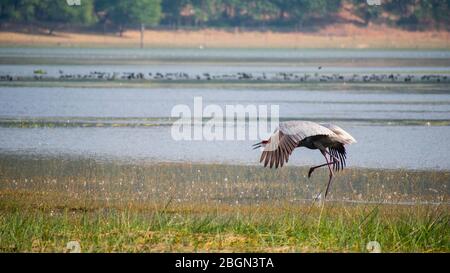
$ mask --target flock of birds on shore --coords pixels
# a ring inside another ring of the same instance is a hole
[[[436,83],[443,82],[449,82],[450,78],[444,74],[413,74],[388,73],[378,74],[370,73],[366,74],[362,73],[346,73],[342,74],[338,73],[301,73],[289,72],[267,73],[252,73],[248,72],[226,73],[221,74],[215,73],[208,73],[190,74],[183,72],[167,72],[169,73],[153,72],[146,73],[140,72],[109,72],[95,71],[85,74],[75,74],[69,73],[59,70],[59,74],[55,75],[47,75],[47,72],[40,70],[36,70],[31,76],[17,76],[8,74],[0,75],[0,81],[42,80],[101,80],[112,81],[116,80],[123,81],[142,81],[146,80],[161,81],[240,81],[295,82],[432,82]]]

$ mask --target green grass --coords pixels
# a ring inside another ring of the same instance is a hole
[[[316,172],[311,180],[305,178],[306,168],[290,167],[275,171],[255,166],[244,166],[168,163],[163,164],[104,162],[75,158],[56,158],[42,159],[2,155],[0,159],[0,252],[65,252],[67,242],[75,240],[81,243],[82,252],[256,252],[367,252],[366,246],[369,241],[379,241],[383,252],[450,252],[449,172],[390,170],[348,169],[338,175],[332,187],[329,200],[324,205],[309,201],[312,195],[323,189],[326,181],[326,172]]]
[[[1,208],[0,225],[0,250],[11,252],[65,252],[66,243],[73,240],[79,241],[83,252],[192,252],[210,252],[215,251],[238,252],[290,252],[294,251],[305,252],[367,252],[366,247],[367,243],[374,240],[380,243],[383,252],[450,252],[450,240],[448,207],[425,206],[373,205],[342,206],[330,203],[323,206],[311,205],[291,206],[240,206],[231,208],[227,206],[203,207],[199,205],[185,206],[176,206],[167,208],[154,206],[135,206],[131,203],[125,206],[117,207],[102,206],[97,208],[77,206],[54,207],[48,204],[45,208],[30,206],[9,206]]]

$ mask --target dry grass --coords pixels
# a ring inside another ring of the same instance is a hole
[[[184,30],[172,31],[146,30],[144,43],[146,47],[181,47],[244,48],[402,48],[419,49],[450,48],[450,32],[436,31],[417,32],[402,30],[385,26],[370,26],[366,28],[360,27],[350,24],[339,24],[324,28],[317,32],[305,32],[239,31],[230,31],[210,29],[191,31]],[[0,35],[0,44],[4,46],[18,45],[25,46],[64,46],[69,47],[73,46],[116,47],[139,47],[140,33],[136,31],[126,31],[123,36],[62,32],[56,32],[55,35],[31,34],[2,31]]]

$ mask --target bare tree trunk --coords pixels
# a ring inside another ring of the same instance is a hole
[[[122,37],[123,37],[123,34],[124,30],[122,25],[119,25],[119,36]]]
[[[144,46],[144,38],[145,26],[142,22],[141,24],[140,35],[140,48],[142,49]]]

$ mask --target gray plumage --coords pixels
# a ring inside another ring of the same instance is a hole
[[[327,163],[311,168],[307,177],[309,177],[314,169],[319,167],[328,166],[330,171],[330,178],[329,185],[333,174],[330,165],[333,165],[333,169],[336,171],[342,170],[345,166],[347,157],[344,145],[356,143],[356,140],[348,133],[337,125],[331,124],[320,124],[309,121],[299,121],[296,120],[292,121],[281,122],[279,126],[268,140],[264,140],[254,145],[254,148],[264,147],[259,161],[264,163],[264,167],[268,166],[277,168],[282,166],[288,162],[290,156],[295,148],[304,147],[311,149],[319,149],[326,159]],[[327,154],[330,156],[330,161],[328,161]]]

